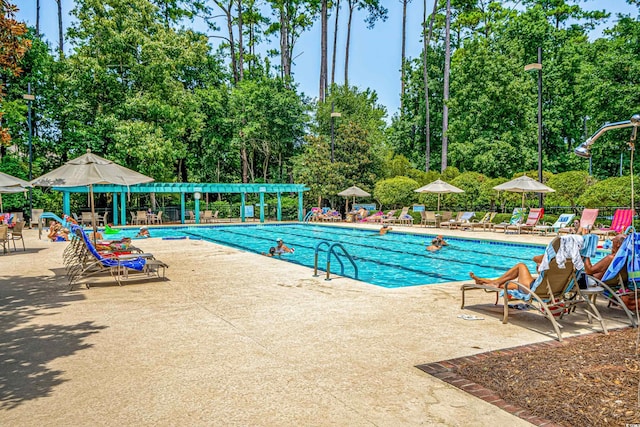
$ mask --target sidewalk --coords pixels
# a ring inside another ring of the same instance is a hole
[[[416,365],[524,344],[552,340],[554,335],[549,323],[534,314],[518,313],[510,324],[502,325],[501,309],[480,293],[469,293],[469,309],[460,310],[460,283],[387,289],[341,277],[328,282],[314,277],[308,268],[198,240],[139,240],[135,244],[169,264],[168,281],[131,283],[121,287],[111,284],[67,292],[61,257],[66,244],[37,240],[37,230],[28,230],[24,232],[28,251],[0,256],[0,300],[2,309],[0,391],[0,424],[15,426],[105,425],[370,426],[404,426],[427,425],[458,426],[517,426],[530,424],[420,371]],[[506,235],[442,230],[445,235],[547,243],[552,237]],[[562,333],[567,336],[594,331],[586,322],[567,325]],[[467,322],[460,314],[474,315],[485,320]],[[606,323],[611,329],[623,325],[612,319]],[[394,227],[419,232],[419,227]]]

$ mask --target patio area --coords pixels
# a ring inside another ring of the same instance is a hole
[[[0,373],[0,420],[7,425],[233,425],[274,426],[308,425],[391,426],[437,425],[514,426],[530,424],[419,370],[416,365],[555,339],[549,322],[532,313],[517,313],[503,326],[501,306],[493,307],[491,298],[479,292],[468,294],[468,309],[460,310],[460,283],[387,289],[344,278],[328,281],[314,277],[308,268],[198,240],[139,240],[135,244],[170,264],[165,282],[129,283],[121,287],[112,284],[67,292],[61,256],[66,244],[37,240],[37,230],[25,230],[26,250],[0,256],[0,296],[3,325],[0,336],[3,367]],[[552,237],[451,230],[446,235],[545,243]],[[598,330],[579,318],[569,318],[562,334],[567,337]],[[624,326],[618,312],[602,309],[610,329]],[[393,226],[399,230],[433,233],[433,229]],[[485,319],[469,322],[457,316],[466,312]]]

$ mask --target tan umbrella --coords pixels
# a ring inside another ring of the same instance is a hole
[[[499,191],[505,191],[522,193],[522,207],[524,208],[525,193],[533,192],[534,193],[542,193],[555,192],[555,190],[525,175],[522,176],[494,187],[492,189]]]
[[[26,191],[26,188],[31,186],[27,181],[20,179],[4,173],[0,172],[0,212],[3,212],[2,198],[1,194],[6,193],[17,193]]]
[[[346,211],[344,212],[348,212],[348,197],[353,197],[353,203],[355,203],[355,198],[358,197],[367,197],[371,196],[371,194],[367,192],[356,186],[352,186],[344,190],[337,194],[340,196],[347,197],[346,204]]]
[[[93,197],[93,184],[102,184],[131,185],[142,183],[152,182],[154,179],[119,165],[111,161],[91,153],[91,150],[87,149],[87,153],[75,159],[69,161],[58,168],[42,176],[31,181],[31,185],[54,187],[52,186],[64,187],[89,186],[91,211],[93,220],[93,230],[96,231],[94,198]]]
[[[438,194],[438,199],[437,210],[440,211],[440,202],[442,194],[457,193],[463,193],[463,190],[439,179],[438,180],[419,188],[413,191],[421,193],[431,193]]]

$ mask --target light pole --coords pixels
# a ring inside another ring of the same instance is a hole
[[[31,104],[35,97],[31,93],[31,83],[28,83],[28,90],[27,94],[23,95],[23,99],[27,100],[28,108],[28,147],[29,177],[29,181],[33,180],[32,175],[32,164],[33,160],[32,147],[32,137],[33,133],[32,128],[32,115]],[[32,190],[29,186],[29,215],[32,219]]]
[[[331,108],[331,115],[330,113],[331,121],[331,163],[335,162],[334,161],[334,145],[335,141],[334,130],[334,122],[336,117],[341,117],[341,113],[337,112],[334,112],[334,101],[332,101]]]
[[[526,65],[524,68],[525,71],[536,70],[538,71],[538,179],[541,184],[542,182],[542,52],[541,47],[538,47],[538,62]],[[543,193],[539,193],[539,207],[543,207]]]

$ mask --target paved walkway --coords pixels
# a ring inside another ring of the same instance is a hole
[[[61,257],[65,244],[37,240],[37,231],[26,231],[27,251],[0,256],[0,425],[23,426],[167,425],[268,426],[516,426],[529,424],[418,370],[416,365],[529,343],[554,339],[551,325],[533,313],[516,313],[511,324],[501,324],[501,311],[483,293],[470,294],[470,310],[460,310],[459,283],[387,289],[339,277],[329,282],[314,277],[308,268],[202,241],[149,239],[135,243],[170,264],[167,281],[131,283],[121,287],[110,284],[67,292]],[[522,240],[524,236],[442,231],[446,234]],[[566,337],[594,330],[585,322],[566,324]],[[485,317],[483,321],[466,321],[456,316],[465,313]],[[527,236],[525,240],[546,243],[550,237]],[[613,328],[622,324],[612,319],[607,324]]]

